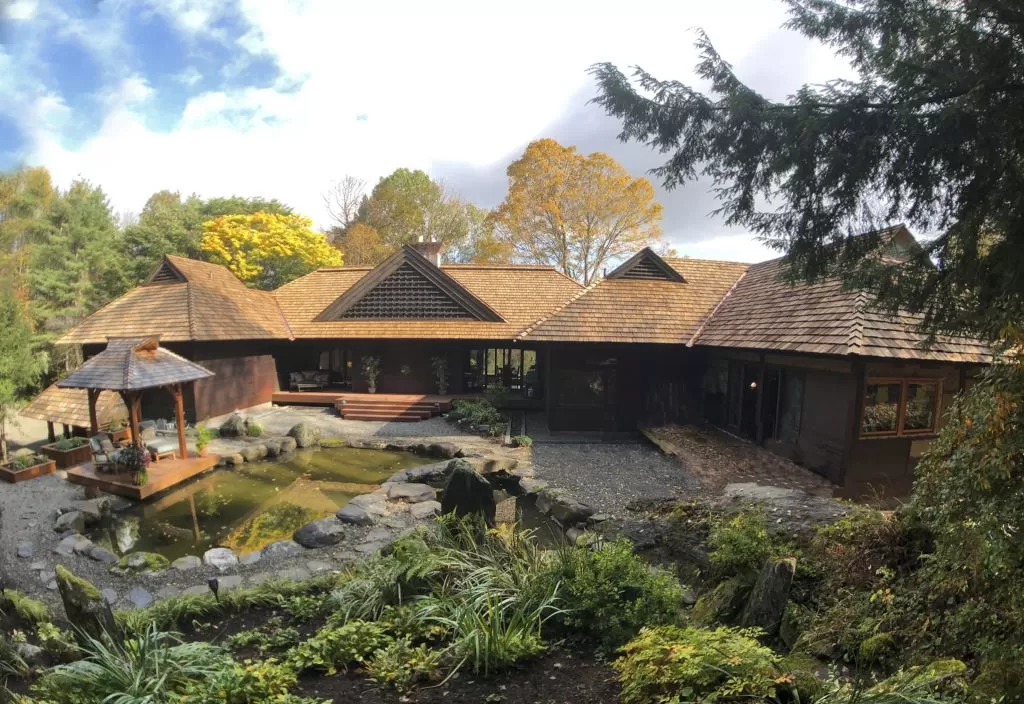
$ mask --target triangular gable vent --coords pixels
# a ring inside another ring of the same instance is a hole
[[[164,259],[159,267],[150,278],[147,283],[153,284],[182,283],[186,281],[182,274],[165,259]]]
[[[607,276],[608,279],[661,280],[679,282],[685,282],[683,276],[666,262],[650,248],[645,248],[625,262]]]
[[[369,320],[458,319],[498,322],[503,320],[498,314],[412,248],[405,247],[366,275],[316,317],[318,321],[358,319]]]

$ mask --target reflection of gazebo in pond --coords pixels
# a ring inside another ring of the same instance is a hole
[[[149,470],[150,480],[141,487],[135,486],[129,474],[102,474],[89,464],[70,471],[67,478],[75,483],[96,486],[104,490],[134,498],[143,498],[181,482],[216,464],[217,457],[189,457],[186,443],[183,392],[183,385],[213,376],[209,370],[161,347],[156,337],[110,339],[105,350],[88,360],[78,369],[55,385],[60,388],[83,389],[87,390],[90,432],[98,433],[97,401],[101,391],[113,391],[120,394],[127,408],[132,438],[138,439],[142,396],[148,390],[163,388],[170,392],[175,402],[178,449],[177,458],[153,464]]]

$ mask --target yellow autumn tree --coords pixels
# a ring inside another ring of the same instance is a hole
[[[311,219],[296,215],[286,215],[261,211],[250,214],[225,215],[204,223],[201,249],[212,262],[224,265],[249,286],[270,290],[321,267],[342,265],[342,253],[328,243],[324,234],[313,231]]]
[[[550,264],[586,285],[598,277],[606,263],[623,258],[661,238],[662,206],[655,201],[654,189],[648,178],[635,178],[618,162],[605,153],[579,154],[575,147],[566,147],[547,137],[529,144],[522,157],[508,167],[509,190],[505,200],[493,214],[498,237],[512,249],[516,260]]]

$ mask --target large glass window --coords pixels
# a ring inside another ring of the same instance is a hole
[[[476,349],[469,352],[466,368],[465,387],[467,391],[482,391],[499,387],[528,396],[539,395],[540,375],[537,350],[506,347],[498,348]]]
[[[865,385],[864,401],[861,422],[861,436],[897,436],[921,434],[932,434],[936,431],[941,390],[941,382],[937,380],[912,380],[868,379]]]

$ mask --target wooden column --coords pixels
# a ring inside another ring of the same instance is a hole
[[[100,390],[96,389],[87,389],[87,395],[90,424],[90,435],[96,435],[98,432],[97,407],[97,403]]]
[[[54,424],[51,420],[46,422],[47,427],[48,439],[51,444],[56,441],[55,431]]]
[[[188,457],[185,433],[185,423],[182,386],[181,384],[176,384],[169,387],[175,402],[176,422],[179,446],[179,451],[178,455],[180,459],[185,459]]]
[[[132,443],[135,445],[145,444],[141,441],[139,428],[141,409],[141,391],[130,391],[122,394],[122,396],[129,413],[129,424],[131,433]]]

